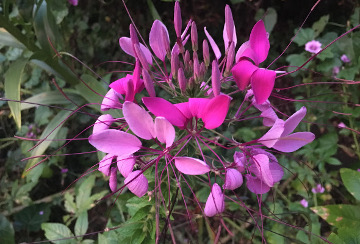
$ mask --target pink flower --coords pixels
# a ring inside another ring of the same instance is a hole
[[[345,63],[349,63],[351,60],[346,56],[348,55],[343,54],[340,59],[342,60],[340,61],[343,61]]]
[[[302,199],[300,202],[301,205],[305,208],[309,207],[308,206],[308,201],[306,199]]]
[[[68,1],[71,5],[76,6],[78,5],[78,0],[68,0]]]
[[[261,20],[256,23],[251,32],[249,40],[241,45],[237,53],[235,59],[238,63],[231,70],[235,81],[240,90],[244,90],[250,82],[255,98],[257,104],[262,104],[268,99],[273,89],[276,76],[276,71],[260,68],[257,66],[264,61],[267,57],[270,45],[264,23]]]
[[[305,51],[309,51],[308,52],[316,54],[322,50],[321,45],[322,45],[319,41],[313,40],[311,41],[306,43],[305,46]]]
[[[319,184],[314,188],[312,188],[312,192],[315,194],[319,193],[323,193],[325,190],[324,186],[323,188],[321,184]]]

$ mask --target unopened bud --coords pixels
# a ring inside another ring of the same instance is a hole
[[[212,87],[214,96],[218,96],[220,93],[220,72],[217,61],[215,59],[212,63],[212,78],[211,76],[212,83]]]
[[[206,39],[204,39],[203,44],[203,56],[206,68],[207,67],[208,67],[210,63],[210,60],[209,47],[208,43]]]
[[[139,44],[135,44],[134,46],[133,44],[134,50],[136,55],[135,56],[140,60],[141,66],[142,64],[143,69],[149,70],[149,65],[144,54],[140,48],[140,45]]]
[[[177,53],[173,53],[171,56],[171,71],[173,78],[176,78],[177,76],[177,72],[179,68],[179,57]]]
[[[131,23],[129,27],[130,31],[130,38],[132,42],[133,45],[139,45],[139,41],[136,30],[132,24]]]
[[[174,26],[177,38],[179,39],[181,36],[182,22],[181,11],[180,6],[178,1],[175,2],[174,11]]]
[[[203,79],[205,76],[206,71],[206,67],[204,62],[201,62],[200,67],[200,79]]]
[[[178,78],[179,86],[181,91],[184,92],[186,91],[186,86],[187,82],[186,78],[184,74],[184,72],[182,68],[179,68],[178,71]]]
[[[192,48],[195,53],[198,49],[198,37],[197,28],[195,23],[193,20],[191,27],[191,36]]]
[[[134,99],[135,95],[133,81],[134,80],[130,79],[126,81],[126,85],[125,90],[126,91],[125,96],[125,101],[131,101],[131,103]]]
[[[193,69],[194,77],[195,81],[199,80],[200,74],[200,65],[197,57],[195,57],[197,58],[193,57]]]
[[[144,80],[145,89],[146,89],[150,97],[155,97],[156,95],[154,87],[154,85],[153,81],[150,76],[148,72],[144,69],[143,69],[142,73]]]
[[[233,41],[234,27],[234,22],[231,10],[229,6],[230,5],[226,5],[225,10],[225,24],[227,35],[229,42],[231,42]],[[226,47],[225,48],[230,44],[226,43]]]
[[[235,46],[234,42],[231,42],[231,43],[228,50],[226,63],[226,67],[225,72],[228,73],[229,73],[231,69],[234,62],[235,52]]]
[[[188,50],[185,51],[184,60],[184,65],[186,70],[190,70],[191,69],[190,66],[190,54]]]

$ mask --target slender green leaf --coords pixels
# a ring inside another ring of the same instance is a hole
[[[20,101],[20,87],[25,66],[27,64],[27,60],[19,59],[10,66],[5,75],[5,97],[13,100]],[[20,130],[21,126],[21,106],[19,102],[8,102],[11,112],[12,116],[13,116],[17,126]]]
[[[18,48],[23,49],[27,48],[24,45],[11,35],[8,31],[3,28],[0,28],[0,44],[4,44],[2,45]]]
[[[346,188],[356,199],[360,201],[360,172],[353,170],[345,168],[342,168],[340,171],[341,177],[344,184]]]
[[[80,236],[85,234],[88,228],[88,215],[87,211],[83,211],[79,216],[75,224],[75,234],[76,236]]]
[[[154,20],[156,20],[157,19],[161,21],[161,18],[154,4],[153,4],[152,0],[147,0],[147,3],[151,14]]]

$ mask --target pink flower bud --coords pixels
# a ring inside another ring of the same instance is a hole
[[[132,42],[133,45],[139,45],[139,41],[136,30],[132,24],[131,23],[129,27],[130,31],[130,38]]]
[[[130,79],[126,81],[126,85],[125,89],[126,89],[125,101],[133,101],[134,99],[135,94],[134,89],[133,81],[134,80]]]
[[[194,79],[197,80],[199,79],[200,75],[200,65],[196,54],[195,56],[194,54],[193,59],[193,67]]]
[[[206,67],[204,63],[205,62],[201,62],[200,67],[200,79],[203,79],[205,75],[206,71]]]
[[[197,30],[196,23],[193,21],[191,25],[191,36],[192,48],[195,53],[198,49],[198,35]]]
[[[231,42],[231,43],[228,50],[226,64],[226,72],[230,72],[231,69],[234,62],[235,52],[235,46],[234,42]]]
[[[178,1],[175,2],[174,11],[174,26],[177,38],[180,38],[181,36],[182,22],[181,11],[180,6]]]
[[[179,68],[179,60],[178,53],[173,53],[171,56],[171,72],[173,77],[176,78],[177,76],[177,72]]]
[[[116,167],[112,167],[110,170],[109,186],[112,192],[115,192],[117,189],[117,169]]]
[[[217,183],[214,183],[210,194],[206,202],[204,210],[204,214],[209,217],[212,217],[223,212],[225,208],[224,195],[220,187]]]
[[[187,49],[184,56],[184,60],[185,70],[191,70],[190,61],[190,54],[188,50]]]
[[[212,79],[211,77],[212,83],[212,87],[214,96],[218,96],[220,93],[220,72],[217,61],[215,59],[212,63]]]
[[[137,44],[135,45],[133,45],[136,56],[140,61],[141,64],[144,69],[149,70],[149,65],[144,54],[140,48],[141,47]]]
[[[206,67],[208,67],[210,63],[210,60],[209,47],[208,43],[206,39],[204,39],[203,44],[203,56]]]
[[[150,97],[155,97],[156,95],[155,91],[154,86],[153,80],[151,78],[148,72],[144,69],[142,72],[142,73],[144,80],[145,89],[146,89]]]
[[[182,68],[179,68],[177,74],[178,72],[178,78],[179,86],[181,91],[184,92],[186,91],[186,86],[187,82],[186,78],[184,74],[184,72]]]
[[[308,201],[306,199],[302,199],[300,202],[301,205],[305,208],[309,207],[308,206]]]
[[[226,5],[225,10],[225,24],[226,28],[227,36],[229,40],[229,42],[232,42],[233,38],[234,28],[234,22],[231,10],[229,6],[230,5]],[[227,47],[230,44],[226,44]]]

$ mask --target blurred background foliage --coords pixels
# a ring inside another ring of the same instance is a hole
[[[0,100],[0,186],[0,243],[36,242],[43,240],[65,239],[56,243],[152,243],[155,237],[155,202],[137,198],[127,191],[117,198],[109,196],[107,181],[100,173],[90,168],[98,162],[97,153],[64,156],[69,154],[94,151],[85,139],[66,145],[65,138],[75,138],[95,121],[100,111],[98,106],[112,81],[132,70],[132,66],[118,61],[133,62],[119,47],[118,38],[129,35],[130,17],[120,0],[79,1],[79,6],[72,6],[65,0],[2,0],[0,7],[0,81],[0,96],[11,100]],[[275,86],[283,97],[317,102],[286,102],[282,99],[272,98],[271,102],[289,115],[304,104],[308,108],[307,123],[302,124],[300,129],[315,132],[317,140],[292,155],[277,155],[281,164],[287,169],[283,180],[272,192],[263,196],[266,201],[262,211],[273,219],[264,220],[264,236],[257,229],[254,220],[239,205],[229,202],[224,220],[235,236],[222,235],[221,243],[261,243],[263,237],[270,243],[323,243],[317,236],[324,236],[334,243],[360,243],[360,206],[360,171],[358,133],[338,126],[341,122],[356,131],[360,130],[359,85],[333,84],[302,86],[287,90],[280,89],[306,83],[335,81],[333,77],[349,80],[360,80],[360,31],[356,30],[337,41],[324,52],[310,62],[301,70],[277,80]],[[193,19],[197,24],[200,41],[206,37],[201,30],[206,26],[221,47],[225,3],[232,7],[239,43],[246,41],[253,25],[262,17],[270,34],[271,49],[266,66],[281,54],[316,1],[289,1],[236,0],[222,1],[189,0],[181,2],[183,20]],[[303,49],[306,43],[315,39],[325,46],[342,34],[360,23],[360,6],[356,0],[324,1],[319,3],[285,54],[281,56],[273,66],[288,66],[289,72],[307,61],[312,55]],[[153,19],[162,19],[174,41],[173,18],[173,1],[138,0],[126,2],[129,13],[146,43]],[[180,243],[207,243],[216,239],[211,229],[219,224],[205,221],[199,209],[193,208],[193,228],[188,228],[189,222],[180,196],[174,195],[175,209],[170,219],[175,219],[174,235]],[[238,136],[246,140],[258,138],[264,130],[256,129],[260,124],[242,124],[230,127],[224,134]],[[160,209],[162,240],[170,242],[169,234],[166,230],[166,212]],[[256,197],[242,188],[238,192],[248,204],[257,207]],[[200,186],[197,197],[204,203],[210,189]],[[325,186],[326,192],[314,195],[310,190],[318,184]],[[352,60],[346,64],[340,60],[344,53]],[[41,141],[21,140],[13,136],[47,140]],[[305,208],[298,202],[305,198],[309,203],[309,208]],[[36,155],[49,155],[43,163]],[[290,224],[277,223],[277,217]],[[86,131],[79,137],[86,138],[90,133]],[[78,106],[87,105],[75,113]],[[39,142],[39,146],[30,151]],[[34,157],[23,161],[27,157]]]

